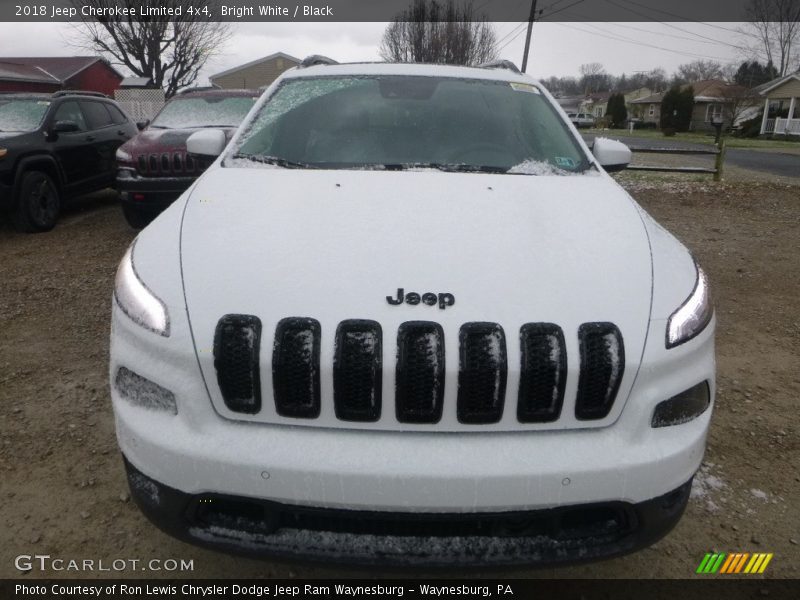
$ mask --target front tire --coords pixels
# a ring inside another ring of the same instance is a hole
[[[128,224],[133,228],[139,230],[147,226],[153,219],[153,218],[145,214],[140,210],[126,203],[122,203],[123,214]]]
[[[41,171],[26,171],[21,177],[18,190],[16,210],[13,215],[13,221],[16,228],[23,232],[45,232],[53,229],[58,219],[61,206],[61,200],[59,191],[51,176]]]

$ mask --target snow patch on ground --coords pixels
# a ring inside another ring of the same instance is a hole
[[[689,499],[704,505],[709,512],[716,512],[720,510],[719,504],[715,501],[719,499],[719,493],[728,487],[726,482],[719,477],[711,473],[711,469],[715,466],[713,463],[703,463],[694,478]]]
[[[757,499],[761,500],[766,502],[768,500],[769,496],[767,493],[759,489],[753,488],[749,490],[751,495]]]

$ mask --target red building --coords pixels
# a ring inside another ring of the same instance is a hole
[[[123,78],[105,59],[97,56],[77,57],[0,57],[0,92],[52,92],[64,89],[100,92],[112,96],[114,91],[118,88]]]

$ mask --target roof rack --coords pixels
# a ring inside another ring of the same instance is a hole
[[[300,68],[305,68],[313,66],[322,65],[336,65],[340,63],[330,58],[324,56],[318,55],[311,55],[302,60],[300,64]]]
[[[53,93],[52,96],[54,98],[65,96],[76,95],[88,96],[106,98],[110,97],[104,93],[92,91],[74,90],[60,90]]]
[[[518,68],[512,61],[506,59],[491,61],[478,65],[479,68],[492,69],[505,69],[515,72],[513,73],[521,74],[521,72]]]

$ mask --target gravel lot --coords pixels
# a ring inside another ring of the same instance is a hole
[[[17,235],[4,220],[0,225],[0,495],[0,577],[19,577],[13,561],[18,554],[44,554],[69,559],[194,559],[193,573],[122,571],[120,576],[267,577],[305,577],[347,575],[381,576],[383,572],[332,569],[240,559],[199,549],[169,538],[149,524],[129,499],[115,439],[107,386],[107,361],[110,302],[115,266],[134,234],[126,225],[112,193],[94,195],[72,207],[54,231],[39,235]],[[710,274],[718,313],[718,398],[707,455],[696,482],[688,512],[674,532],[653,547],[627,557],[580,567],[513,570],[506,574],[518,577],[690,577],[708,550],[776,553],[765,576],[800,578],[800,458],[798,436],[800,325],[800,260],[800,187],[773,183],[686,183],[629,178],[627,188],[658,220],[687,243]],[[92,577],[92,573],[33,571],[27,577]],[[458,575],[481,575],[473,570]]]

